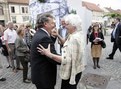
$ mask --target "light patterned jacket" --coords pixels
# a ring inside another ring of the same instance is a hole
[[[64,44],[63,48],[62,49],[62,60],[60,70],[60,77],[65,80],[69,79],[70,77],[70,81],[69,83],[73,85],[74,84],[76,84],[75,79],[76,75],[81,72],[85,69],[83,64],[83,60],[82,60],[84,56],[85,47],[85,43],[84,38],[82,31],[77,31],[73,33],[69,35],[69,36]]]

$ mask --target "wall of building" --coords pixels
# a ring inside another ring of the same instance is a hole
[[[31,17],[30,12],[29,5],[23,4],[19,4],[9,3],[9,10],[10,16],[10,20],[14,22],[14,18],[16,18],[16,23],[14,24],[20,25],[21,23],[25,23],[29,21],[30,15]],[[15,11],[15,13],[13,13],[11,7],[14,7]],[[25,13],[22,13],[22,8],[24,8],[24,11]],[[28,10],[27,14],[26,12],[26,8],[28,8],[27,12]]]
[[[103,14],[103,12],[93,11],[92,12],[92,22],[103,22],[102,18]]]
[[[8,7],[7,0],[0,0],[0,6],[4,7],[3,8],[3,15],[0,15],[0,21],[4,21],[5,22],[1,25],[5,25],[5,23],[6,23],[10,20],[9,15],[9,11]]]
[[[87,32],[88,28],[91,24],[92,18],[92,12],[88,10],[84,7],[82,7],[82,0],[67,0],[68,4],[68,6],[70,6],[76,10],[78,15],[81,17],[83,26],[82,28],[84,35],[85,39],[85,43],[87,43]],[[83,61],[84,65],[87,65],[87,60],[88,54],[87,49],[85,49],[85,55],[83,59]],[[87,48],[86,46],[88,45],[85,45],[85,48]]]

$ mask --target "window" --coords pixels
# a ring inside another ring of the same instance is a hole
[[[16,23],[16,16],[12,16],[12,22],[15,23]]]
[[[25,13],[24,7],[22,7],[22,13]]]
[[[25,16],[23,16],[23,22],[27,21],[26,20]]]
[[[11,13],[15,13],[15,8],[13,7],[11,7]]]
[[[22,7],[22,13],[28,13],[28,7]]]
[[[28,21],[29,21],[29,16],[23,16],[23,22]]]
[[[4,15],[3,11],[3,7],[1,5],[0,7],[0,15]]]
[[[28,7],[26,7],[26,13],[28,13]]]

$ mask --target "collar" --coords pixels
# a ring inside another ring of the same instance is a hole
[[[81,30],[77,31],[76,31],[71,34],[68,35],[67,39],[69,40],[71,36],[82,31],[79,31]]]
[[[62,27],[64,26],[61,26],[62,29],[67,29]]]
[[[40,28],[48,34],[48,36],[50,36],[49,33],[45,30],[46,29]]]
[[[118,26],[119,22],[116,24],[116,28]]]
[[[13,28],[12,30],[9,28],[7,28],[11,31],[13,31]]]

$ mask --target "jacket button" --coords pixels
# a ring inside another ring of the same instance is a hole
[[[65,55],[64,58],[65,59],[66,59]]]
[[[65,51],[64,52],[65,54]]]

